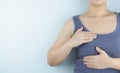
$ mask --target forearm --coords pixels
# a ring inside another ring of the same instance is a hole
[[[60,47],[53,50],[49,53],[49,59],[52,66],[55,65],[53,66],[58,65],[60,64],[64,61],[71,51],[73,47],[70,40],[69,40],[66,42],[61,46]]]
[[[120,70],[120,58],[111,58],[111,68],[115,69]]]

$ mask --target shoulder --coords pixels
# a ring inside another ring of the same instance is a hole
[[[72,16],[66,20],[65,25],[66,26],[72,27],[72,29],[75,24],[75,20],[76,20],[78,15],[74,15]]]
[[[69,17],[71,18],[66,19],[62,27],[62,29],[65,35],[69,35],[68,34],[72,36],[74,28],[74,26],[73,17]]]
[[[78,15],[73,15],[75,16],[72,16],[66,20],[63,26],[66,30],[67,31],[70,33],[72,34],[70,35],[73,35],[75,27],[75,20],[77,16]]]
[[[74,34],[75,26],[76,28],[75,24],[76,26],[76,21],[78,20],[77,16],[78,18],[79,14],[77,14],[72,16],[66,20],[63,26],[64,29],[70,33],[71,33],[72,36]]]

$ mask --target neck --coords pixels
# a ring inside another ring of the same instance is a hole
[[[106,4],[101,5],[97,6],[97,5],[90,4],[89,8],[87,12],[88,15],[99,17],[106,15],[106,14],[110,14],[110,12],[107,8]]]

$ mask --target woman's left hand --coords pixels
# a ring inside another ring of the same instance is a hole
[[[85,65],[90,68],[101,69],[109,68],[112,66],[110,64],[112,63],[110,63],[112,58],[110,57],[109,56],[105,51],[98,47],[96,47],[97,52],[101,53],[98,55],[89,56],[85,56],[83,59]]]

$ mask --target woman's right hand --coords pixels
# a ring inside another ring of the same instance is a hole
[[[72,47],[76,47],[84,43],[90,42],[94,40],[92,39],[94,39],[98,36],[94,33],[93,32],[89,32],[83,31],[83,27],[82,27],[78,29],[70,40],[70,43],[74,46]]]

